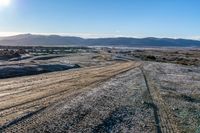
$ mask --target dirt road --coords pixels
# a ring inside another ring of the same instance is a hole
[[[145,62],[128,62],[124,63],[120,62],[108,66],[84,68],[83,69],[60,72],[17,78],[5,79],[0,81],[0,116],[1,132],[64,132],[68,133],[87,132],[89,133],[94,132],[106,133],[115,132],[137,133],[144,132],[148,133],[152,132],[163,133],[195,132],[199,130],[199,113],[200,109],[199,90],[200,82],[199,68],[185,67],[179,65]],[[193,124],[190,126],[191,120]]]
[[[31,76],[19,78],[14,78],[0,81],[0,87],[1,85],[0,92],[1,92],[0,99],[0,115],[1,117],[0,122],[2,129],[6,129],[11,126],[22,120],[47,108],[57,103],[61,102],[65,99],[71,96],[73,97],[78,94],[87,90],[85,87],[97,84],[102,82],[116,75],[131,69],[139,65],[138,63],[129,62],[127,63],[116,63],[112,65],[101,67],[97,67],[81,69],[77,71],[73,71],[59,72],[35,76]]]

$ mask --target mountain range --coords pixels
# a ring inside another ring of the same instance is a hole
[[[55,46],[59,45],[70,46],[74,45],[81,46],[114,46],[118,47],[122,46],[129,47],[200,47],[200,41],[196,40],[184,39],[161,38],[147,37],[149,38],[130,38],[126,37],[110,38],[93,38],[87,39],[79,37],[68,36],[50,35],[40,35],[24,34],[20,34],[20,35],[5,37],[0,37],[0,45],[15,46],[32,46],[36,45],[47,46],[51,45]]]

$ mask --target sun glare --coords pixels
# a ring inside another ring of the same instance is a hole
[[[0,0],[0,7],[6,7],[10,5],[11,1],[12,0]]]

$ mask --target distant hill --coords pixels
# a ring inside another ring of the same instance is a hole
[[[55,35],[51,35],[47,36],[41,35],[23,34],[19,35],[13,36],[8,37],[0,38],[0,45],[17,45],[21,46],[34,45],[75,45],[82,44],[84,43],[84,39],[77,37],[66,37]]]
[[[161,38],[155,38],[151,37],[147,38],[129,38],[125,37],[113,38],[104,38],[90,39],[86,39],[78,37],[65,36],[51,35],[48,36],[42,35],[22,34],[20,35],[13,36],[7,37],[0,37],[0,45],[28,46],[31,45],[41,45],[43,46],[48,45],[46,46],[53,45],[67,45],[96,46],[115,46],[138,47],[200,47],[200,41],[196,40],[181,39]]]

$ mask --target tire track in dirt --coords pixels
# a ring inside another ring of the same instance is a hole
[[[30,105],[30,107],[28,106],[27,108],[27,104],[33,104],[34,102],[38,102],[40,101],[40,102],[44,104],[45,102],[46,107],[51,104],[49,102],[47,106],[46,103],[46,101],[50,101],[50,100],[54,101],[55,104],[57,100],[57,103],[60,99],[61,101],[60,93],[56,94],[55,95],[40,99],[39,101],[38,100],[33,101],[29,102],[28,102],[25,104],[19,105],[21,106],[16,106],[16,107],[14,110],[13,107],[9,110],[13,110],[11,111],[16,110],[18,111],[16,112],[11,112],[7,110],[0,113],[5,115],[4,116],[6,115],[6,118],[9,118],[9,115],[13,116],[15,113],[16,113],[16,114],[22,110],[23,111],[25,111],[25,109],[28,110],[32,110],[29,108],[32,108],[37,107],[36,111],[38,109],[37,104],[35,105]],[[67,90],[63,92],[62,91],[63,95],[67,96],[66,95],[70,92],[68,91],[72,91],[72,90],[71,88],[71,90]],[[104,79],[97,82],[94,82],[94,84],[96,84],[100,82],[106,81],[108,79]],[[126,71],[127,71],[129,70],[126,70],[122,71],[122,73]],[[78,89],[82,89],[80,88],[75,88]],[[73,90],[73,91],[77,91],[75,90]],[[107,77],[110,78],[112,77]],[[84,87],[86,86],[81,86]],[[23,106],[25,105],[26,107]]]
[[[161,129],[161,125],[160,120],[158,113],[158,107],[153,103],[153,99],[151,95],[150,89],[147,78],[142,67],[140,67],[141,72],[144,78],[145,83],[147,88],[148,94],[147,94],[149,98],[148,101],[144,101],[145,103],[146,104],[153,108],[154,112],[155,121],[156,123],[157,133],[162,133]]]
[[[1,108],[0,106],[0,110],[2,110],[7,107],[4,107],[4,104],[8,106],[8,105],[10,106],[14,106],[20,103],[23,104],[22,101],[24,101],[23,99],[27,97],[27,95],[29,95],[29,99],[27,100],[32,101],[33,101],[37,99],[39,99],[43,97],[45,97],[49,95],[53,95],[57,93],[55,92],[59,93],[64,92],[62,91],[66,89],[65,86],[70,86],[75,85],[76,87],[75,81],[73,81],[72,84],[68,82],[61,83],[52,85],[49,87],[44,87],[30,91],[25,95],[23,94],[25,96],[21,96],[17,95],[15,97],[11,97],[7,96],[7,99],[10,99],[5,102],[7,103],[3,102],[0,102]],[[98,78],[100,79],[103,77],[99,77],[97,76],[100,75],[105,76],[103,72],[102,73],[98,74],[95,72],[94,74],[92,73],[91,72],[89,77],[87,74],[89,72],[85,72],[87,73],[79,76],[81,77],[79,78],[88,76],[88,79],[87,80],[90,85],[95,79],[94,77],[93,79],[93,76]],[[83,81],[79,80],[80,84],[82,81],[82,85],[84,85],[85,79],[83,79],[81,80]],[[16,98],[17,102],[15,103],[13,103],[13,99],[10,98]],[[59,90],[57,91],[55,91],[55,88],[59,88]],[[117,71],[113,70],[114,71],[110,70],[110,71],[114,73]],[[120,72],[121,71],[117,70],[118,71]],[[48,89],[48,93],[47,91]],[[117,66],[116,67],[117,69]]]
[[[90,72],[89,71],[89,70],[82,68],[78,71],[74,70],[69,70],[61,72],[63,73],[56,72],[50,73],[43,75],[45,74],[35,75],[37,76],[28,77],[14,78],[5,80],[1,80],[0,82],[1,88],[0,87],[0,92],[3,91],[22,88],[22,87],[26,87],[31,86],[36,84],[40,84],[45,82],[47,83],[55,80],[55,76],[56,77],[57,77],[56,79],[63,79],[64,76],[68,76],[64,79],[69,80],[72,78],[79,77],[79,71],[81,71],[81,70]],[[89,69],[98,70],[104,67],[90,67],[92,68],[87,68]]]
[[[67,74],[69,73],[73,73],[73,77],[75,74],[79,74],[80,73],[76,70],[84,71],[88,69],[97,69],[97,70],[106,67],[104,66],[90,66],[92,67],[87,67],[76,69],[72,69],[60,72],[54,72],[42,74],[26,76],[10,78],[6,79],[1,79],[0,84],[2,86],[9,86],[9,88],[14,86],[15,85],[19,85],[19,83],[25,84],[27,83],[31,83],[31,84],[35,82],[35,81],[42,80],[44,81],[44,79],[55,79],[55,76],[60,77],[67,76],[71,77],[71,76]],[[116,65],[117,63],[118,62],[113,62],[109,65]],[[3,89],[1,88],[0,88],[1,91]]]
[[[27,94],[24,94],[30,91],[30,90],[35,91],[39,90],[37,88],[45,87],[54,85],[55,84],[61,83],[63,82],[72,80],[72,83],[75,79],[76,80],[78,81],[80,78],[87,77],[87,73],[90,73],[91,77],[95,77],[100,76],[98,77],[102,76],[103,78],[104,74],[109,73],[110,70],[105,71],[101,73],[103,75],[97,75],[88,70],[85,72],[86,73],[81,75],[77,72],[70,72],[64,75],[57,77],[55,78],[57,79],[50,77],[52,78],[47,78],[36,80],[35,81],[26,83],[20,82],[17,84],[11,85],[13,84],[6,86],[2,86],[1,89],[8,89],[6,90],[2,90],[0,91],[1,93],[0,100],[2,100],[3,101],[8,99],[8,97],[6,96],[16,95],[14,96],[18,95],[18,97],[25,95]],[[97,71],[101,68],[96,68],[97,70],[95,71],[95,68],[94,71],[92,72],[96,72]],[[72,75],[74,76],[71,76]],[[21,93],[22,92],[24,93]]]
[[[27,93],[29,90],[24,88],[24,90],[27,95],[27,96],[22,94],[21,96],[17,94],[15,95],[7,95],[3,98],[11,99],[6,101],[1,101],[1,96],[0,99],[0,114],[1,118],[0,123],[1,127],[2,127],[11,121],[24,117],[31,112],[34,112],[41,109],[42,108],[47,107],[56,102],[64,98],[64,97],[67,93],[68,95],[74,91],[80,90],[82,88],[100,81],[100,82],[113,76],[131,69],[134,67],[138,66],[138,63],[129,62],[127,63],[117,63],[113,65],[97,68],[90,68],[92,69],[87,68],[87,69],[75,72],[67,72],[66,70],[66,75],[70,74],[74,74],[75,78],[77,75],[82,79],[80,80],[74,78],[70,80],[69,78],[65,76],[61,76],[61,79],[64,78],[62,82],[63,83],[57,82],[55,82],[55,85],[48,85],[41,88],[36,84],[31,85],[36,87],[31,87],[29,88],[31,93]],[[25,82],[31,78],[29,77],[21,77],[20,80],[19,84],[23,82],[23,78]],[[40,79],[42,84],[42,80],[40,78],[44,76],[39,74],[38,78],[40,82]],[[9,82],[12,83],[12,79],[8,79]],[[4,80],[0,83],[6,82],[8,81]],[[44,78],[44,81],[46,81],[46,78]],[[37,79],[36,76],[33,78]],[[53,76],[52,74],[50,77]],[[57,79],[56,75],[55,78]],[[20,89],[20,85],[19,88],[17,89]],[[18,111],[13,111],[16,110]],[[28,111],[29,113],[26,112]]]
[[[142,67],[141,66],[141,70],[143,74],[146,84],[147,87],[153,103],[152,103],[154,107],[155,117],[156,122],[157,126],[157,132],[160,133],[179,133],[181,132],[177,125],[178,125],[175,119],[174,120],[174,115],[172,113],[169,108],[169,105],[166,104],[163,99],[160,93],[159,86],[160,85],[156,83],[154,77],[156,75],[150,74],[153,72],[150,70],[146,70]]]
[[[136,132],[154,132],[155,130],[152,107],[150,108],[141,102],[143,92],[146,91],[145,85],[143,85],[143,79],[139,69],[134,67],[127,69],[116,75],[93,84],[92,86],[87,86],[80,94],[76,95],[67,96],[61,101],[51,106],[48,106],[46,109],[39,113],[27,118],[20,121],[16,124],[10,126],[3,131],[7,132],[71,132],[84,132],[88,133],[93,132],[125,132],[129,133]]]

